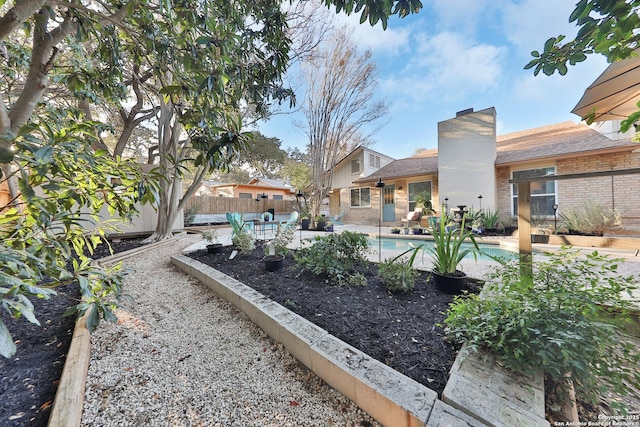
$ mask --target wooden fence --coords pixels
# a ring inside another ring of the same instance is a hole
[[[260,213],[268,211],[270,209],[274,209],[275,214],[287,214],[291,212],[296,205],[296,201],[292,200],[283,200],[263,199],[257,202],[255,199],[222,197],[210,196],[192,196],[187,201],[184,208],[184,212],[189,212],[197,214],[223,214],[227,212],[252,213],[258,212]]]

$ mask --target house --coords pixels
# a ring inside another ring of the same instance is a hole
[[[479,111],[467,110],[457,113],[454,118],[438,123],[438,148],[426,151],[412,157],[392,161],[369,174],[354,177],[349,185],[341,180],[338,194],[336,184],[331,200],[340,200],[339,210],[345,210],[345,220],[354,223],[376,223],[381,216],[384,225],[397,225],[415,205],[415,196],[425,191],[430,193],[434,208],[453,210],[460,206],[497,210],[504,221],[516,220],[518,192],[510,180],[528,177],[625,170],[640,168],[640,144],[632,142],[628,135],[614,139],[604,135],[611,132],[609,125],[602,127],[609,130],[602,132],[581,123],[566,122],[500,136],[496,136],[496,112],[493,107]],[[620,211],[624,228],[640,228],[640,207],[637,190],[640,186],[640,174],[611,175],[549,181],[535,181],[531,183],[531,200],[532,216],[553,220],[556,206],[558,215],[566,208],[582,206],[583,202],[597,202]],[[377,182],[384,182],[384,188],[375,187]],[[337,168],[335,174],[345,173]],[[345,170],[345,164],[341,164],[340,169]]]
[[[346,211],[342,220],[354,223],[368,223],[374,220],[377,221],[377,211],[371,210],[371,199],[373,190],[367,185],[360,185],[354,186],[354,181],[365,178],[379,171],[394,161],[393,158],[365,147],[357,147],[338,161],[330,175],[330,187],[327,205],[320,208],[320,213],[328,214],[332,216],[339,215],[342,211]]]
[[[223,183],[212,181],[203,181],[199,189],[196,191],[195,196],[209,196],[256,199],[261,197],[265,199],[280,200],[295,200],[295,191],[291,187],[280,180],[263,178],[253,178],[247,184],[227,183]]]

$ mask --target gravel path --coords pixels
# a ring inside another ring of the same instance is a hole
[[[215,295],[203,285],[181,273],[170,264],[170,256],[199,240],[200,236],[191,236],[125,260],[125,268],[130,270],[124,290],[127,297],[118,313],[118,323],[103,323],[91,337],[91,358],[87,381],[82,426],[375,426],[379,425],[345,397],[328,386],[293,358],[281,345],[274,342],[235,308]]]

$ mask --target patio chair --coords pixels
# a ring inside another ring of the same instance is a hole
[[[332,223],[339,225],[344,225],[342,221],[342,219],[345,213],[344,209],[339,215],[333,215],[335,216],[331,219]]]
[[[294,212],[291,212],[290,216],[287,220],[283,220],[279,222],[279,225],[285,227],[295,227],[296,224],[299,216],[299,213],[296,211],[292,211]]]
[[[422,212],[422,208],[417,208],[413,211],[409,212],[406,218],[402,219],[402,223],[405,224],[405,222],[407,227],[411,227],[414,223],[419,225],[421,218]]]
[[[260,215],[260,219],[262,227],[262,231],[264,234],[268,228],[270,230],[274,232],[277,224],[274,220],[273,215],[269,211],[265,212]]]

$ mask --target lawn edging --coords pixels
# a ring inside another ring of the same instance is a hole
[[[196,279],[246,314],[252,322],[262,329],[273,339],[281,343],[296,358],[330,386],[343,394],[384,426],[414,427],[443,427],[452,425],[478,427],[486,424],[437,399],[437,393],[400,373],[328,333],[328,332],[246,285],[209,266],[183,255],[178,255],[171,258],[173,264],[187,274]]]

